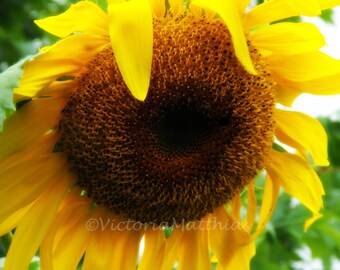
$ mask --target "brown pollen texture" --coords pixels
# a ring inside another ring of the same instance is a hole
[[[87,69],[77,80],[78,87],[72,94],[63,112],[58,128],[60,149],[67,154],[71,169],[78,177],[78,185],[85,189],[89,197],[98,203],[103,204],[115,214],[144,223],[171,224],[198,220],[229,200],[253,179],[263,167],[267,155],[273,141],[275,123],[273,115],[275,104],[275,93],[270,75],[266,71],[266,66],[254,47],[249,48],[258,76],[247,74],[235,55],[229,32],[221,21],[195,17],[185,13],[178,17],[168,16],[163,19],[154,21],[154,43],[152,69],[149,92],[145,102],[137,101],[130,93],[121,76],[112,51],[109,47],[97,55],[88,65]]]

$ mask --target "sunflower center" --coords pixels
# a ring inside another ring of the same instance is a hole
[[[214,119],[210,119],[208,113],[192,104],[185,104],[176,104],[176,108],[165,108],[162,114],[155,121],[154,131],[155,135],[158,139],[158,143],[163,146],[164,150],[170,153],[183,152],[188,152],[191,150],[196,151],[200,144],[207,143],[207,141],[218,126],[218,122]]]
[[[100,53],[89,63],[86,71],[77,79],[78,85],[64,109],[58,129],[60,137],[59,148],[67,154],[71,169],[78,177],[78,185],[87,190],[87,195],[97,202],[103,204],[115,214],[145,223],[168,224],[187,222],[200,219],[229,200],[250,182],[264,166],[264,162],[273,140],[274,122],[273,114],[275,99],[272,81],[260,56],[254,48],[250,47],[251,55],[259,76],[249,75],[236,58],[229,33],[221,21],[193,17],[186,13],[178,17],[168,16],[164,19],[154,21],[154,52],[149,92],[145,102],[140,102],[131,96],[121,76],[110,47]]]

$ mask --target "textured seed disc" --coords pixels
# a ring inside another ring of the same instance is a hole
[[[200,219],[229,200],[255,177],[263,165],[273,141],[275,96],[272,81],[260,56],[250,45],[251,54],[259,75],[255,76],[248,74],[236,58],[229,33],[222,22],[193,17],[186,14],[178,17],[167,16],[164,20],[154,21],[154,51],[150,86],[148,95],[144,103],[132,97],[123,80],[114,59],[112,51],[109,47],[97,55],[88,65],[87,69],[77,80],[78,86],[64,109],[58,129],[60,137],[59,148],[66,153],[72,170],[78,177],[78,185],[86,189],[89,196],[119,215],[145,223],[181,223]]]

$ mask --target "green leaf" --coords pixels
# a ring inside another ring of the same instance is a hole
[[[326,9],[328,10],[323,10],[321,15],[320,16],[321,19],[327,23],[334,24],[333,14],[334,14],[332,9]]]
[[[17,63],[11,66],[6,70],[0,74],[0,132],[2,131],[3,127],[4,120],[11,114],[16,110],[13,101],[13,89],[18,86],[18,82],[22,75],[22,65],[26,62],[33,57],[30,56],[23,59]]]

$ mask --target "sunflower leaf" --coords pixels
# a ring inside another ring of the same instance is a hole
[[[16,110],[13,101],[13,89],[18,86],[18,82],[22,75],[22,67],[25,62],[32,58],[32,55],[21,60],[17,63],[11,66],[6,70],[0,74],[0,132],[2,131],[3,127],[4,120],[11,114]]]

